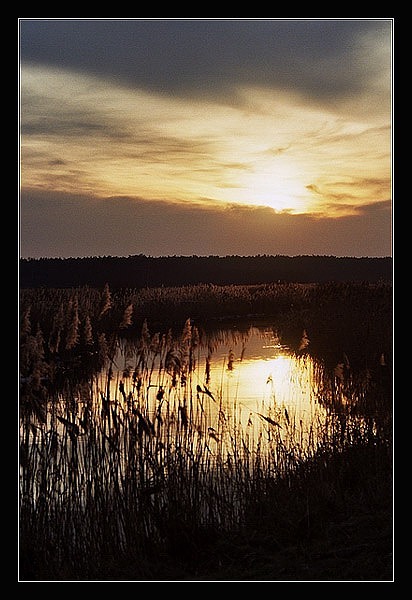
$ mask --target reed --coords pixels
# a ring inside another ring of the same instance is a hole
[[[176,332],[176,321],[191,300],[198,302],[199,311],[232,314],[234,308],[273,305],[283,318],[284,331],[290,331],[298,355],[308,347],[299,349],[303,329],[311,345],[320,337],[307,306],[315,299],[329,298],[334,311],[344,306],[338,298],[343,289],[287,285],[279,286],[206,286],[163,290],[64,290],[23,290],[20,362],[22,377],[20,396],[20,576],[22,580],[162,579],[239,576],[254,553],[253,540],[273,553],[300,546],[321,531],[331,536],[329,513],[335,509],[347,519],[345,511],[358,497],[372,508],[389,499],[392,432],[391,406],[387,386],[381,386],[371,367],[371,355],[362,354],[359,366],[369,377],[366,387],[355,377],[340,378],[334,362],[325,361],[317,376],[319,402],[329,409],[325,419],[314,421],[308,430],[296,415],[280,406],[262,406],[245,420],[235,394],[230,396],[224,387],[209,389],[210,366],[216,347],[223,342],[247,342],[247,333],[238,330],[229,341],[221,331],[208,332],[194,319],[181,318],[181,330]],[[350,307],[363,298],[377,298],[373,314],[383,314],[387,291],[358,285],[359,289],[345,288]],[[379,326],[381,338],[371,333],[367,347],[390,358],[388,334]],[[163,331],[150,332],[151,320],[167,308],[168,318],[163,321]],[[206,371],[200,372],[200,351],[207,345]],[[326,330],[334,316],[323,309],[323,326]],[[231,555],[239,557],[238,568],[231,559]],[[289,328],[292,313],[297,322]],[[234,360],[229,355],[224,369]]]
[[[119,574],[119,565],[128,565],[128,575],[138,579],[150,577],[150,565],[160,556],[194,565],[214,536],[236,531],[251,524],[277,490],[284,490],[279,482],[288,481],[292,487],[300,480],[303,466],[315,464],[322,456],[328,457],[343,453],[354,444],[367,447],[383,441],[357,414],[331,412],[325,422],[314,422],[309,432],[287,410],[252,414],[247,425],[242,424],[236,398],[227,399],[223,388],[213,395],[197,372],[198,332],[187,319],[180,336],[150,334],[145,322],[137,344],[120,343],[110,351],[107,369],[86,383],[69,382],[63,390],[49,392],[41,415],[31,411],[21,413],[21,539],[21,571],[23,579],[84,579],[105,578],[110,571]],[[113,370],[123,360],[123,371]]]

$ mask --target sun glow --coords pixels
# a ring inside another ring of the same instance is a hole
[[[191,413],[194,419],[206,420],[210,431],[219,432],[219,438],[227,427],[241,427],[248,440],[260,444],[263,431],[267,441],[273,433],[285,442],[297,431],[307,436],[315,417],[321,415],[325,409],[318,403],[316,395],[319,383],[319,375],[314,362],[309,355],[299,355],[281,344],[272,329],[251,328],[247,337],[228,337],[216,347],[209,361],[209,374],[206,381],[206,357],[211,347],[204,347],[196,360],[194,370],[185,381],[185,389],[191,386],[190,398],[192,403]],[[158,403],[156,398],[159,380],[165,392],[170,411],[179,401],[179,387],[162,375],[156,383],[154,375],[152,385],[147,390],[147,402],[154,417]],[[120,371],[111,381],[113,399],[118,396],[118,385],[124,371]],[[120,353],[115,364],[122,365],[122,358]],[[132,384],[131,380],[125,382],[126,387]],[[225,425],[222,430],[223,416]]]
[[[22,70],[22,168],[21,179],[23,187],[92,194],[96,197],[124,196],[212,205],[238,204],[264,206],[291,213],[333,213],[335,206],[342,214],[353,214],[353,205],[388,199],[390,191],[390,174],[387,167],[390,148],[389,131],[379,116],[351,115],[346,118],[279,91],[250,88],[239,91],[238,102],[227,103],[157,95],[143,90],[132,90],[88,76],[62,70],[24,66]]]
[[[285,158],[281,160],[272,161],[266,165],[264,164],[259,171],[247,173],[240,177],[238,187],[223,194],[228,201],[251,205],[265,206],[275,210],[296,213],[306,212],[312,199],[311,195],[305,185],[301,171]]]

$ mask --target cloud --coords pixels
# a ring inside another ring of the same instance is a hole
[[[21,114],[22,248],[25,254],[67,255],[161,253],[323,253],[357,255],[380,255],[390,252],[390,212],[386,203],[391,191],[390,154],[390,105],[391,19],[126,19],[47,19],[20,19],[21,64]]]
[[[365,210],[372,206],[387,206],[388,201],[387,199],[391,194],[391,178],[363,177],[353,177],[337,180],[329,179],[321,180],[316,184],[308,184],[306,187],[314,196],[319,198],[319,216],[326,215],[334,215],[363,214]]]
[[[267,152],[274,155],[275,156],[282,154],[287,151],[290,147],[290,145],[287,145],[289,146],[275,148],[271,148],[267,150]]]
[[[67,164],[66,161],[59,159],[52,159],[54,160],[50,160],[48,164],[51,166],[63,166]]]
[[[260,86],[293,90],[314,100],[331,101],[337,97],[348,98],[360,93],[372,83],[376,92],[384,74],[390,70],[391,19],[110,19],[46,19],[20,19],[21,60],[58,66],[110,79],[121,84],[146,89],[157,93],[197,97],[229,97],[234,101],[238,87]]]
[[[36,190],[23,190],[21,196],[21,256],[26,257],[57,256],[83,256],[145,254],[154,256],[169,255],[283,254],[287,255],[310,254],[321,254],[341,256],[386,256],[391,254],[391,219],[390,202],[383,205],[372,204],[357,215],[335,219],[321,219],[308,215],[296,215],[277,213],[266,207],[252,207],[233,205],[223,208],[212,204],[208,207],[128,197],[96,198],[91,195],[77,195]]]
[[[359,213],[367,216],[376,213],[382,213],[391,214],[392,208],[392,201],[388,199],[389,200],[378,202],[370,202],[372,203],[362,205],[359,209]]]
[[[248,107],[247,113],[241,108],[199,100],[150,94],[140,89],[134,91],[94,77],[55,68],[31,65],[22,67],[22,182],[25,187],[49,187],[58,191],[91,192],[102,197],[113,195],[141,196],[147,198],[199,202],[205,197],[214,202],[233,202],[271,206],[277,210],[323,212],[322,203],[341,202],[382,199],[382,194],[366,196],[354,187],[337,190],[336,181],[348,181],[354,172],[359,180],[369,172],[389,171],[390,129],[381,125],[381,119],[369,115],[368,120],[308,105],[283,91],[273,94],[262,88],[243,89],[242,96]],[[371,192],[371,186],[362,186],[366,193]]]

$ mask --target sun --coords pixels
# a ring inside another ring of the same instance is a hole
[[[287,162],[278,160],[268,164],[260,165],[256,168],[237,176],[236,186],[224,190],[225,200],[249,205],[269,207],[277,212],[288,212],[296,214],[310,212],[310,207],[314,198],[306,186],[306,179],[302,170]]]

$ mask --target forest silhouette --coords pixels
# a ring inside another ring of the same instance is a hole
[[[241,284],[245,285],[278,282],[321,283],[331,281],[340,282],[381,281],[390,282],[392,278],[392,257],[359,257],[312,256],[306,255],[297,256],[269,255],[243,256],[172,256],[152,257],[141,254],[127,257],[106,256],[77,258],[21,258],[19,266],[20,287],[24,288],[39,287],[73,287],[87,285],[97,288],[107,283],[113,288],[132,287],[136,288],[166,286],[193,285],[203,283],[209,283],[218,285]]]

